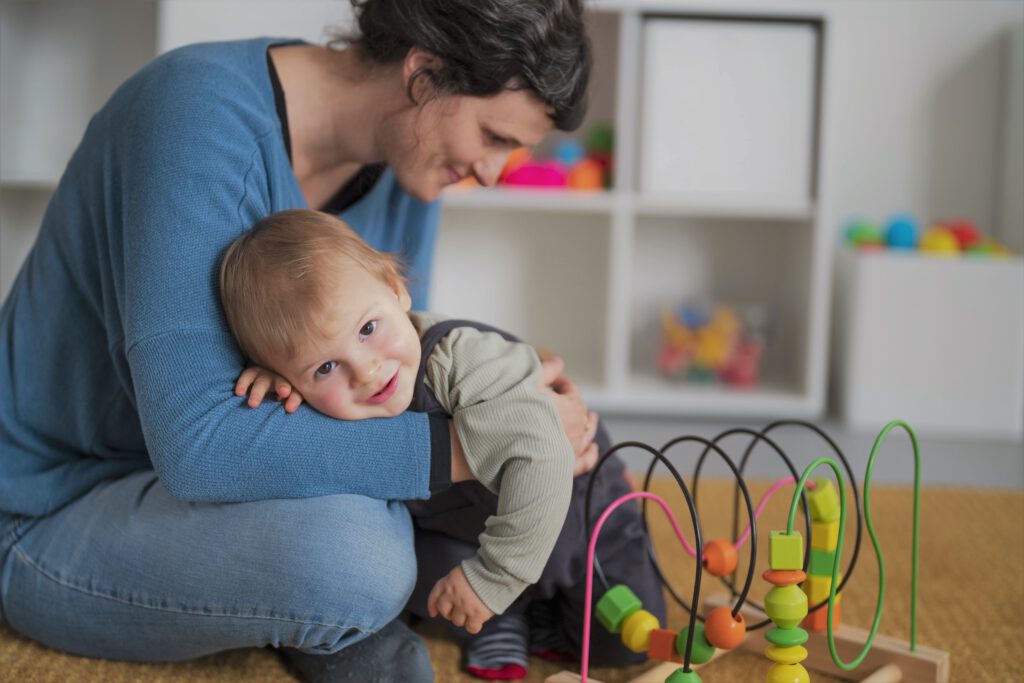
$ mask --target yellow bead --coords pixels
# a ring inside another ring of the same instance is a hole
[[[831,582],[831,576],[821,576],[809,575],[803,585],[803,589],[808,599],[809,608],[828,599],[830,594]],[[842,582],[842,575],[839,575],[839,581]],[[839,598],[839,594],[837,594],[837,599]]]
[[[841,503],[839,495],[831,480],[824,478],[814,478],[815,489],[807,492],[808,501],[810,506],[812,520],[822,522],[838,521],[841,514]]]
[[[801,646],[780,647],[778,646],[769,646],[765,651],[765,656],[772,661],[778,664],[798,664],[807,658],[808,654],[807,650]]]
[[[652,631],[660,627],[659,621],[656,616],[645,610],[639,610],[626,617],[622,625],[622,642],[627,648],[636,653],[646,652]]]
[[[781,628],[792,628],[798,626],[803,618],[808,614],[808,603],[806,594],[796,585],[773,587],[765,597],[765,611],[774,623]]]
[[[798,664],[775,664],[770,667],[765,683],[810,683],[810,678],[808,673],[802,665]]]
[[[812,530],[811,543],[812,549],[834,552],[837,546],[839,525],[838,520],[830,522],[824,522],[812,521]]]

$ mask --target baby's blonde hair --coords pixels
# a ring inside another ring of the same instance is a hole
[[[400,271],[400,263],[395,256],[374,250],[344,222],[332,215],[306,209],[295,209],[275,213],[261,220],[232,243],[222,258],[220,273],[220,290],[222,303],[230,329],[244,355],[251,361],[272,369],[272,359],[283,354],[290,360],[311,342],[321,342],[333,335],[328,322],[323,320],[328,302],[346,294],[339,290],[340,275],[349,267],[360,267],[389,286],[404,292],[405,280]]]

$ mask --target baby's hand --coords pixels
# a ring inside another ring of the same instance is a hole
[[[480,631],[484,622],[495,615],[479,598],[468,582],[460,565],[456,566],[450,573],[435,584],[428,598],[428,612],[432,618],[439,614],[450,621],[456,626],[465,628],[469,633],[474,634]]]
[[[236,381],[234,392],[236,396],[245,396],[248,392],[249,396],[247,403],[249,407],[254,408],[260,405],[269,390],[276,394],[279,399],[284,402],[284,407],[287,413],[294,413],[303,401],[302,395],[294,389],[287,380],[273,372],[258,366],[250,366],[244,370]]]

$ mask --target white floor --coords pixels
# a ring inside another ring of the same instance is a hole
[[[1024,490],[1024,445],[1020,442],[965,440],[929,437],[926,433],[917,432],[921,454],[921,476],[923,484]],[[660,419],[642,419],[610,415],[602,417],[614,443],[629,440],[641,441],[658,449],[675,437],[690,434],[709,439],[732,427],[763,428],[768,422],[684,422]],[[914,474],[912,450],[909,439],[902,430],[892,430],[874,461],[872,483],[912,483]],[[811,431],[794,427],[785,427],[771,431],[770,436],[790,457],[799,472],[816,457],[833,456],[828,444]],[[851,433],[835,420],[826,419],[817,423],[837,444],[842,450],[859,482],[863,481],[869,455],[877,434]],[[744,474],[751,479],[780,479],[787,471],[783,462],[769,447],[762,444],[755,449]],[[704,447],[697,444],[677,445],[670,452],[671,462],[688,480]],[[632,471],[642,474],[646,472],[652,456],[639,449],[631,449],[620,452]],[[738,464],[751,440],[749,436],[731,436],[722,441],[724,451]],[[731,477],[730,469],[717,455],[709,455],[701,476]],[[827,467],[814,475],[832,476]],[[657,472],[667,473],[663,466]]]

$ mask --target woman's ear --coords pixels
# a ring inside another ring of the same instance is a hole
[[[435,72],[441,68],[442,62],[439,57],[430,52],[418,47],[412,47],[408,52],[403,63],[402,73],[404,89],[408,92],[410,83],[414,80],[419,83],[423,83],[429,87],[432,82],[427,72]],[[415,97],[416,101],[420,100],[420,90],[412,93]],[[425,75],[416,76],[417,72]],[[423,84],[415,87],[422,88]]]

